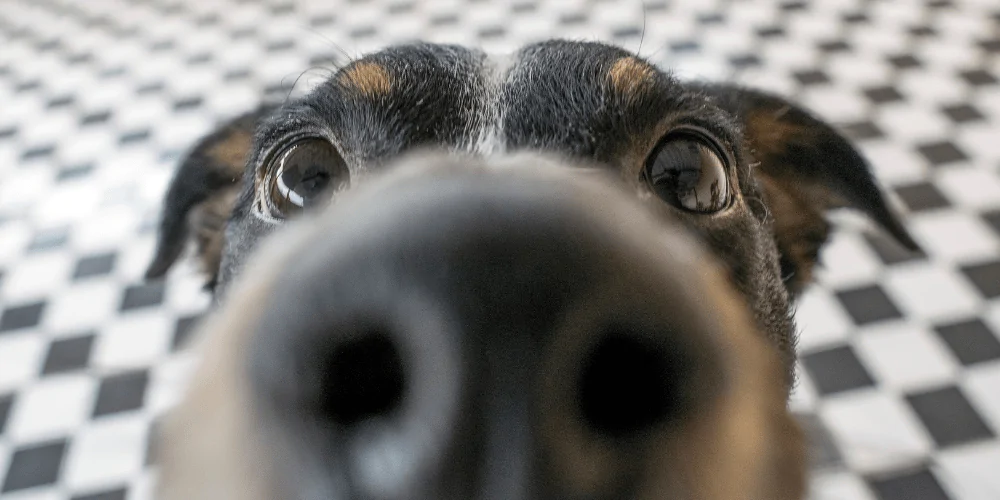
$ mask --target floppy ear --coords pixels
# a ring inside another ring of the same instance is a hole
[[[753,172],[773,219],[775,237],[781,257],[782,274],[787,288],[796,296],[810,280],[819,251],[828,238],[830,228],[823,211],[835,208],[850,207],[862,211],[906,248],[917,252],[919,248],[888,204],[872,175],[869,164],[849,141],[830,126],[807,111],[779,97],[732,85],[718,84],[703,84],[698,87],[712,97],[719,105],[737,118],[741,124],[753,158],[759,164]]]
[[[158,241],[154,256],[145,274],[147,280],[163,277],[183,251],[192,235],[196,245],[196,253],[209,280],[206,286],[211,289],[214,285],[219,267],[225,227],[241,186],[246,159],[249,152],[256,124],[271,111],[272,107],[263,107],[227,122],[197,143],[183,159],[165,195],[158,232]]]

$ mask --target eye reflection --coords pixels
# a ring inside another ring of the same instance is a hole
[[[647,161],[644,173],[646,183],[661,199],[683,210],[700,213],[711,213],[719,211],[727,207],[730,199],[730,190],[727,175],[726,163],[714,147],[697,134],[684,132],[668,135],[654,150]]]
[[[275,217],[287,217],[311,207],[324,204],[336,192],[347,188],[350,183],[350,175],[345,161],[330,142],[320,138],[310,138],[298,141],[285,148],[276,158],[275,164],[270,166],[273,172],[269,177],[269,202]]]

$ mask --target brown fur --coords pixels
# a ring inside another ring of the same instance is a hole
[[[392,80],[388,72],[381,66],[375,63],[369,62],[363,62],[354,64],[338,77],[341,84],[365,95],[373,97],[388,94],[392,88]]]
[[[808,142],[813,139],[814,134],[812,129],[781,119],[792,107],[773,109],[762,109],[748,114],[744,122],[744,132],[751,144],[751,148],[756,158],[763,162],[784,153],[789,142]]]
[[[233,127],[227,134],[209,148],[206,153],[211,160],[219,167],[237,177],[242,176],[243,171],[252,142],[252,129]]]
[[[194,231],[194,237],[196,245],[196,253],[200,258],[203,272],[209,276],[215,276],[219,268],[224,244],[224,230],[238,193],[238,188],[234,186],[228,189],[222,190],[194,208],[191,213],[189,223]]]
[[[255,125],[270,109],[265,107],[234,119],[199,141],[185,157],[165,197],[164,210],[161,220],[157,252],[146,274],[147,278],[161,278],[183,252],[190,237],[196,240],[196,251],[211,285],[217,276],[221,257],[224,227],[236,200],[248,155],[252,147],[252,137]]]
[[[608,73],[609,80],[614,89],[627,100],[632,100],[636,98],[638,94],[649,89],[651,82],[655,75],[654,70],[645,62],[633,57],[629,56],[622,58],[615,62]]]
[[[758,175],[758,181],[763,191],[766,202],[773,214],[773,229],[776,241],[783,259],[788,259],[794,267],[782,270],[788,274],[782,277],[792,294],[799,294],[813,279],[813,270],[816,264],[820,250],[827,238],[831,228],[824,216],[816,207],[815,200],[807,196],[804,192],[766,175]]]

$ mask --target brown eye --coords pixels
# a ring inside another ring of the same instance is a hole
[[[276,217],[287,217],[307,208],[325,204],[335,192],[346,189],[350,182],[350,174],[343,158],[329,141],[317,138],[308,138],[293,143],[280,152],[271,166],[267,179],[270,205]]]
[[[667,135],[654,150],[647,160],[644,170],[645,181],[653,192],[662,199],[680,209],[700,213],[713,213],[728,207],[731,195],[727,175],[726,162],[713,142],[699,133],[683,131]]]

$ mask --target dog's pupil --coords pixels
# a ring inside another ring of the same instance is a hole
[[[341,188],[349,184],[349,173],[343,160],[332,145],[321,139],[307,139],[291,146],[283,156],[279,174],[279,198],[276,202],[285,216],[290,209],[308,207],[321,201],[324,194]],[[287,202],[295,206],[290,208]]]
[[[307,199],[313,196],[326,187],[329,182],[330,177],[328,173],[321,171],[319,166],[314,166],[309,167],[309,173],[300,181],[299,185],[302,189],[297,189],[300,195]]]

